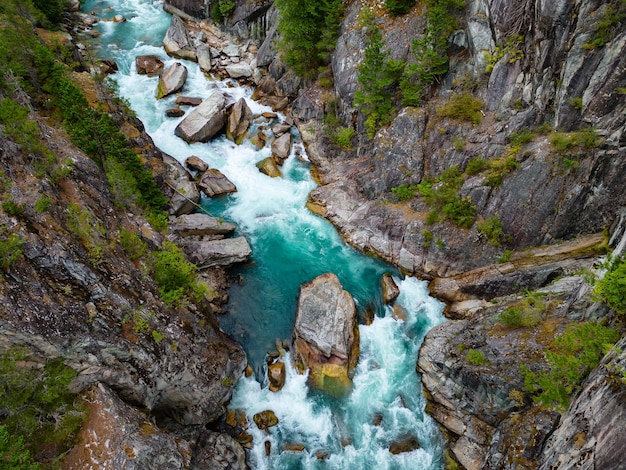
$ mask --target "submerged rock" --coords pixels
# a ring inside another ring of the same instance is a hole
[[[181,121],[175,130],[175,134],[189,143],[200,142],[207,142],[219,132],[226,122],[226,116],[225,111],[226,105],[226,101],[222,93],[218,91],[215,91]]]
[[[354,301],[351,295],[343,289],[336,275],[327,273],[319,276],[311,282],[301,285],[294,328],[294,345],[297,357],[311,370],[309,378],[314,386],[333,394],[343,394],[351,390],[351,372],[358,359],[358,334],[356,318],[357,313]]]

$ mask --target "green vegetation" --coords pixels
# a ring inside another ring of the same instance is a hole
[[[477,223],[477,227],[478,231],[485,235],[489,241],[490,245],[498,247],[510,240],[510,236],[504,233],[503,228],[503,224],[497,214]]]
[[[498,263],[505,263],[510,261],[510,259],[512,252],[511,250],[505,250],[504,252],[497,260]]]
[[[178,247],[173,242],[165,241],[161,250],[153,253],[153,277],[159,287],[159,291],[164,302],[171,306],[177,305],[198,290],[197,279],[197,267],[188,261]]]
[[[385,0],[385,5],[389,11],[393,16],[399,16],[403,15],[409,11],[415,4],[417,0]]]
[[[534,394],[534,400],[549,407],[553,407],[562,413],[567,409],[571,395],[576,391],[582,381],[599,362],[602,357],[619,338],[619,334],[616,330],[595,322],[587,322],[569,326],[564,333],[556,338],[553,350],[546,352],[546,357],[549,367],[548,371],[535,373],[524,365],[521,366],[525,381],[525,390]]]
[[[623,258],[615,258],[609,262],[607,270],[603,278],[596,282],[594,293],[612,309],[621,316],[626,316],[626,260]]]
[[[68,67],[56,59],[72,55],[55,53],[41,43],[32,30],[32,24],[43,18],[29,1],[7,0],[0,5],[0,14],[4,14],[3,26],[0,30],[0,92],[4,97],[28,93],[34,106],[46,109],[62,121],[74,143],[98,163],[109,175],[116,199],[120,188],[135,188],[134,197],[129,197],[127,189],[119,197],[121,204],[136,204],[147,214],[161,214],[168,202],[157,186],[149,169],[145,168],[138,156],[129,146],[127,140],[111,116],[102,110],[91,108],[81,90],[69,80]],[[56,158],[41,142],[39,129],[36,122],[29,119],[29,109],[8,98],[0,100],[0,122],[3,126],[5,134],[21,146],[25,153],[34,155],[33,163],[38,173],[49,173],[50,179],[54,184],[68,175],[73,167],[65,162],[55,165]],[[60,0],[39,0],[34,3],[41,7],[52,22],[64,2]],[[120,184],[114,184],[119,178]]]
[[[315,76],[319,67],[329,63],[330,54],[334,48],[343,12],[343,2],[339,0],[276,0],[275,4],[279,12],[279,20],[278,29],[280,33],[279,51],[282,59],[293,68],[296,73],[302,76],[311,77]]]
[[[2,233],[0,236],[0,269],[7,270],[23,253],[21,248],[23,241],[17,234],[13,233],[6,235],[2,229]]]
[[[626,0],[616,0],[610,3],[605,3],[606,7],[603,12],[598,12],[594,15],[598,18],[594,26],[593,39],[582,46],[585,50],[592,50],[603,46],[614,38],[619,32],[623,30],[624,22],[626,19]]]
[[[376,19],[371,10],[365,8],[361,13],[359,23],[366,31],[368,43],[365,49],[363,62],[358,66],[358,82],[362,87],[355,92],[354,104],[366,116],[365,125],[368,136],[372,139],[380,126],[388,125],[391,121],[394,113],[392,100],[403,66],[401,62],[389,58],[389,52],[384,49],[384,43],[382,35],[376,23]]]
[[[490,160],[485,176],[485,180],[484,182],[487,186],[496,187],[500,185],[505,177],[509,175],[511,172],[519,167],[519,162],[518,162],[515,154],[520,149],[508,147],[507,149],[509,154],[508,155],[494,160]]]
[[[85,406],[67,389],[76,372],[64,365],[61,359],[49,360],[43,368],[23,366],[24,360],[29,357],[24,349],[14,348],[0,357],[0,408],[3,412],[0,416],[0,468],[23,469],[36,469],[40,467],[34,460],[38,460],[48,468],[57,468],[55,459],[72,447],[76,436],[86,417]]]
[[[592,128],[586,128],[578,131],[569,133],[559,132],[554,132],[550,135],[549,140],[555,150],[560,153],[564,153],[569,150],[576,148],[583,149],[589,149],[598,147],[600,144],[600,138],[598,135],[596,130]]]
[[[583,102],[582,98],[578,97],[572,97],[569,99],[569,103],[574,109],[581,110],[583,107]]]
[[[154,317],[154,313],[150,311],[141,308],[133,311],[131,313],[124,316],[121,322],[123,325],[131,322],[134,333],[148,333],[152,331],[150,320]]]
[[[434,234],[429,230],[425,229],[422,231],[422,235],[424,239],[423,245],[425,249],[429,248],[434,237]]]
[[[484,171],[489,166],[489,162],[480,156],[476,156],[471,158],[468,163],[465,170],[466,174],[471,176],[476,175]]]
[[[428,86],[434,82],[448,71],[448,38],[457,27],[457,22],[454,15],[463,9],[466,5],[464,0],[426,0],[427,11],[426,15],[427,21],[425,31],[423,36],[414,40],[412,44],[412,49],[415,62],[407,65],[403,71],[400,86],[402,93],[402,103],[406,106],[417,106]]]
[[[486,361],[485,356],[483,352],[475,349],[469,349],[466,354],[466,359],[468,363],[473,365],[480,366],[484,365]]]
[[[147,245],[140,237],[137,233],[121,229],[120,232],[119,241],[122,248],[132,261],[142,258],[148,253],[148,249]]]
[[[481,111],[485,104],[479,99],[466,92],[452,95],[446,104],[436,107],[436,115],[441,118],[448,117],[460,121],[470,122],[476,125],[480,124],[482,117]]]
[[[411,199],[418,194],[418,185],[409,185],[403,184],[399,186],[391,188],[391,192],[397,197],[399,201],[406,201]]]
[[[504,56],[508,55],[509,57],[508,63],[513,63],[522,59],[525,56],[521,47],[524,38],[520,35],[514,34],[506,37],[504,44],[496,45],[493,51],[489,51],[485,52],[485,57],[487,64],[485,72],[490,74],[498,61],[499,62]]]
[[[213,20],[218,23],[222,22],[226,18],[230,16],[236,6],[232,0],[219,0],[214,3],[212,8],[211,15]]]
[[[524,298],[512,306],[504,310],[498,317],[498,321],[512,328],[531,327],[538,325],[543,320],[543,315],[546,311],[547,307],[544,296],[535,292],[527,294]]]
[[[336,129],[331,138],[333,143],[338,147],[344,150],[353,150],[352,142],[355,132],[352,127],[345,127],[341,126]]]
[[[90,259],[96,264],[102,261],[104,242],[103,238],[106,233],[106,231],[99,221],[89,210],[74,203],[69,203],[67,211],[67,226],[70,231],[80,238],[85,248],[88,250]]]
[[[48,211],[51,205],[51,199],[48,197],[44,196],[37,200],[34,206],[34,208],[35,212],[39,213],[43,213]]]
[[[24,209],[22,205],[16,203],[10,199],[5,199],[1,204],[3,211],[8,215],[14,217],[19,217],[23,215]]]
[[[533,140],[535,133],[530,129],[525,128],[517,132],[512,133],[509,137],[509,141],[512,146],[520,148]]]

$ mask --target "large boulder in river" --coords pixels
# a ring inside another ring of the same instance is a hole
[[[141,56],[137,56],[135,61],[138,74],[144,74],[150,76],[156,76],[160,74],[164,69],[164,65],[162,61],[157,57],[153,55],[143,55]]]
[[[209,169],[204,172],[199,182],[199,186],[203,193],[210,197],[218,196],[218,195],[235,192],[237,191],[236,186],[224,175],[217,169]]]
[[[249,78],[252,74],[252,68],[249,63],[243,62],[233,63],[226,66],[225,69],[228,74],[230,78]]]
[[[382,278],[381,281],[383,296],[383,300],[385,304],[389,304],[393,302],[399,295],[400,291],[391,274],[385,273]]]
[[[244,98],[240,98],[231,108],[228,119],[227,136],[230,139],[239,144],[247,131],[253,118],[253,114],[246,102]]]
[[[156,97],[159,99],[169,95],[178,91],[184,86],[188,72],[186,67],[180,63],[175,63],[164,71],[159,77],[157,92]]]
[[[204,72],[209,72],[211,69],[211,57],[210,46],[207,44],[203,43],[198,45],[196,49],[197,58],[200,69]]]
[[[215,91],[181,121],[175,130],[175,134],[189,143],[202,142],[207,142],[219,132],[226,123],[226,115],[225,111],[226,105],[226,99],[220,91]]]
[[[354,301],[351,295],[343,289],[336,275],[327,273],[319,276],[311,282],[303,284],[300,289],[294,329],[294,345],[297,357],[310,369],[309,379],[312,385],[333,394],[342,395],[351,390],[351,373],[358,359],[359,349],[357,322],[357,313]]]
[[[173,57],[195,61],[197,60],[195,49],[192,44],[183,21],[179,16],[173,15],[171,23],[163,40],[163,46],[167,54]]]

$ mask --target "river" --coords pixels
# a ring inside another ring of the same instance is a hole
[[[86,0],[82,8],[102,19],[121,14],[128,18],[125,23],[102,21],[94,27],[101,33],[93,45],[96,56],[115,59],[120,70],[111,77],[116,83],[119,95],[127,101],[159,148],[183,162],[190,155],[198,156],[227,176],[238,188],[237,193],[213,199],[206,198],[201,202],[212,214],[238,224],[238,234],[247,237],[253,251],[251,262],[236,271],[240,280],[229,292],[228,313],[220,318],[220,327],[242,344],[256,372],[256,376],[240,379],[229,408],[245,410],[255,442],[249,454],[249,462],[253,469],[412,469],[434,470],[443,468],[442,441],[435,423],[424,411],[425,402],[415,367],[419,347],[427,330],[444,320],[441,303],[430,297],[425,283],[414,278],[405,278],[391,266],[360,253],[345,244],[331,224],[309,212],[305,206],[307,195],[315,186],[303,148],[297,142],[283,169],[283,177],[271,178],[259,172],[255,164],[271,154],[269,145],[258,151],[247,139],[239,146],[221,136],[208,143],[188,145],[173,134],[180,119],[165,118],[164,111],[173,106],[175,95],[156,101],[157,78],[136,74],[134,60],[137,55],[157,55],[168,65],[176,62],[164,53],[161,45],[171,17],[163,11],[161,2],[148,0]],[[325,272],[334,272],[354,298],[361,314],[367,309],[376,313],[372,324],[360,326],[361,352],[350,395],[343,398],[333,398],[308,389],[305,378],[288,365],[286,385],[279,393],[270,392],[263,377],[266,352],[275,348],[275,340],[291,338],[299,286]],[[271,111],[250,99],[253,90],[230,81],[221,81],[206,77],[195,63],[177,60],[187,66],[189,73],[182,95],[205,98],[216,86],[236,99],[245,97],[252,112]],[[391,272],[402,292],[396,302],[406,311],[406,320],[394,319],[391,308],[382,304],[380,280],[384,272]],[[266,433],[257,429],[252,420],[254,413],[273,409],[280,422]],[[417,437],[420,449],[394,455],[388,451],[390,444],[407,437]],[[284,451],[284,445],[295,443],[303,445],[304,451]],[[266,457],[265,440],[271,441],[271,453]]]

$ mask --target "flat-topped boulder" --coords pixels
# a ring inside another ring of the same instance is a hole
[[[219,235],[225,235],[235,231],[236,225],[208,215],[199,213],[185,214],[171,220],[170,227],[171,231],[181,236],[196,236]]]
[[[159,77],[159,78],[156,96],[158,100],[178,91],[183,87],[187,78],[188,72],[187,68],[182,63],[176,63],[163,71]]]
[[[199,269],[204,269],[217,266],[229,266],[239,263],[246,262],[252,251],[245,237],[237,237],[217,240],[185,242],[183,247],[188,256],[190,261],[197,265]]]
[[[201,172],[205,172],[209,167],[207,163],[199,157],[193,155],[185,159],[185,166],[193,171]]]
[[[164,65],[162,61],[156,56],[152,55],[145,55],[141,56],[137,56],[135,60],[138,75],[139,74],[144,74],[150,76],[156,76],[160,74],[164,69]]]
[[[310,371],[309,378],[311,385],[333,394],[343,395],[351,389],[351,373],[358,359],[359,349],[356,318],[357,312],[352,295],[343,289],[336,275],[327,273],[319,276],[311,282],[303,284],[300,289],[293,336],[296,355]]]
[[[253,72],[252,68],[249,63],[243,62],[233,63],[226,66],[225,69],[227,73],[230,78],[247,78],[251,77]]]
[[[218,169],[208,169],[203,174],[198,184],[202,192],[209,197],[212,197],[228,193],[236,192],[237,190],[236,186],[224,175]]]
[[[175,135],[189,143],[202,142],[207,142],[219,132],[224,126],[226,122],[226,115],[225,111],[226,105],[226,101],[224,95],[220,92],[216,90],[198,106],[189,113],[179,124],[175,130]]]
[[[176,99],[176,104],[180,106],[197,106],[201,104],[203,100],[201,99],[203,98],[194,97],[182,96],[178,96]]]

